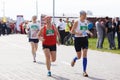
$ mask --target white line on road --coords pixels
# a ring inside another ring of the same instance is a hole
[[[61,63],[66,65],[70,66],[71,64],[65,61],[61,61]]]

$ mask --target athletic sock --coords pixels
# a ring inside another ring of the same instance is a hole
[[[34,60],[36,60],[36,54],[34,54],[33,57]]]
[[[83,58],[83,71],[86,72],[87,64],[87,58]]]
[[[78,61],[78,57],[75,57],[73,60],[75,63],[77,59]]]

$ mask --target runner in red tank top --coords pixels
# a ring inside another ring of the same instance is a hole
[[[45,18],[46,25],[44,27],[43,25],[43,29],[42,27],[38,34],[39,39],[42,41],[42,44],[45,56],[46,60],[46,64],[48,72],[48,76],[51,76],[51,71],[50,70],[51,66],[51,62],[55,62],[56,60],[56,43],[58,42],[59,45],[59,40],[57,40],[61,38],[60,37],[59,33],[57,29],[54,25],[51,24],[51,17],[47,16]]]
[[[51,46],[56,45],[56,36],[55,25],[54,27],[53,24],[51,29],[47,29],[46,25],[45,27],[44,25],[43,32],[43,37],[45,40],[43,43],[43,45],[46,45]]]

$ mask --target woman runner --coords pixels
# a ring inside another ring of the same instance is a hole
[[[39,40],[37,35],[40,29],[40,27],[36,20],[37,20],[37,16],[33,16],[32,18],[32,22],[28,24],[27,29],[29,32],[28,31],[29,36],[27,37],[29,37],[29,41],[31,44],[32,52],[33,58],[33,62],[36,62],[36,52],[38,48],[38,44]]]
[[[38,34],[39,38],[42,42],[42,44],[45,56],[46,60],[46,64],[48,72],[48,74],[46,75],[51,76],[51,70],[50,72],[51,68],[51,62],[55,62],[56,60],[56,43],[60,44],[59,43],[60,36],[59,33],[57,29],[54,25],[52,25],[51,21],[51,17],[50,16],[46,16],[45,19],[46,24],[43,26],[43,29],[42,27]]]

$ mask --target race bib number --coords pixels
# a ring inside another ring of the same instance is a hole
[[[88,30],[88,26],[80,26],[80,30],[82,31],[82,36],[87,36],[87,34],[86,30]]]
[[[87,29],[88,31],[88,26],[80,26],[80,30],[86,31]]]
[[[54,34],[54,30],[47,30],[46,33],[47,36],[53,36]]]
[[[83,36],[87,36],[87,32],[83,31],[82,34]]]
[[[32,25],[31,28],[33,30],[38,30],[38,26],[36,25]]]
[[[37,36],[39,29],[37,25],[32,25],[31,28],[31,38],[37,38]]]
[[[36,31],[32,30],[31,37],[33,38],[37,37],[37,35],[38,31],[34,30]]]

